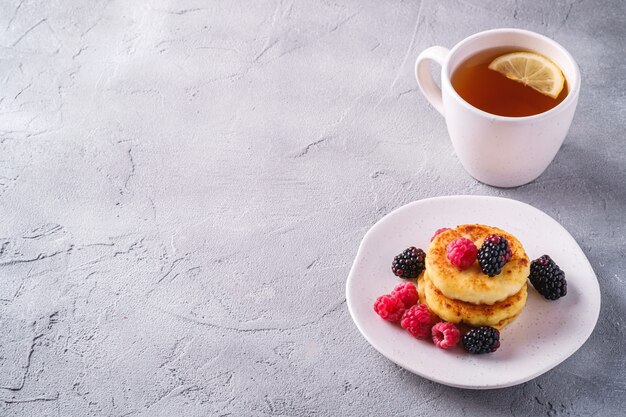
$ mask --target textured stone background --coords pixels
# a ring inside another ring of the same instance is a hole
[[[198,416],[619,415],[625,406],[626,235],[626,154],[623,141],[626,128],[626,4],[621,1],[485,1],[437,0],[409,1],[89,1],[4,0],[0,8],[0,416]],[[434,384],[393,365],[367,344],[349,318],[344,297],[345,280],[362,235],[385,213],[412,200],[447,194],[499,195],[530,203],[558,219],[580,243],[598,274],[603,295],[600,321],[589,341],[573,356],[551,372],[520,386],[488,393],[460,390]],[[452,45],[478,30],[504,26],[521,27],[541,32],[564,44],[579,61],[584,82],[578,110],[567,141],[546,173],[531,185],[501,191],[481,184],[466,175],[453,153],[442,119],[420,95],[412,74],[416,54],[432,44]]]

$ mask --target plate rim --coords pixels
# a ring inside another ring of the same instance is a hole
[[[348,275],[346,282],[345,296],[348,310],[353,322],[361,334],[370,345],[383,356],[397,365],[413,373],[431,381],[457,388],[478,390],[499,389],[518,385],[531,380],[553,369],[569,358],[586,343],[597,325],[601,308],[601,293],[598,278],[587,256],[578,243],[567,229],[551,216],[543,211],[527,203],[510,198],[484,195],[445,195],[416,200],[396,208],[375,222],[363,236]],[[593,324],[584,335],[582,342],[573,348],[569,348],[564,355],[553,363],[535,372],[520,378],[512,378],[508,383],[479,385],[458,384],[442,380],[430,374],[426,375],[418,369],[411,366],[409,362],[401,361],[387,355],[374,339],[369,336],[359,323],[355,315],[350,295],[350,290],[355,283],[355,267],[362,256],[364,244],[370,235],[383,224],[385,220],[403,211],[409,210],[413,206],[422,204],[426,202],[440,200],[464,200],[504,200],[510,203],[519,205],[527,209],[538,212],[563,230],[566,238],[570,239],[572,243],[578,247],[584,256],[584,260],[593,274],[594,291],[597,295],[597,305],[593,320]]]

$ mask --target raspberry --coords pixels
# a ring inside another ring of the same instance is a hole
[[[508,241],[502,236],[491,234],[485,238],[482,246],[478,251],[478,261],[484,274],[488,275],[492,277],[501,273],[503,267],[512,258],[512,253]]]
[[[500,335],[498,330],[494,328],[485,326],[484,326],[470,330],[466,335],[463,336],[463,347],[467,352],[475,354],[481,354],[495,352],[500,346]]]
[[[401,300],[406,308],[412,307],[414,305],[419,301],[419,298],[417,290],[414,284],[410,282],[405,282],[407,283],[402,283],[396,286],[392,292],[391,295],[395,296]]]
[[[392,272],[397,276],[403,278],[417,278],[425,268],[425,259],[426,255],[422,249],[411,247],[406,249],[400,254],[394,257],[392,264]]]
[[[537,291],[548,300],[557,300],[567,294],[567,284],[564,273],[554,261],[546,254],[531,263],[529,279]]]
[[[432,327],[431,332],[433,341],[436,346],[443,349],[448,349],[453,347],[457,345],[461,337],[460,332],[456,326],[452,323],[448,322],[439,322]]]
[[[423,304],[415,305],[406,310],[401,321],[401,327],[407,330],[412,335],[417,338],[427,338],[430,333],[431,324],[433,320],[433,317],[427,306]]]
[[[385,320],[396,323],[400,321],[406,309],[402,301],[397,297],[393,295],[382,295],[376,300],[374,305],[374,309],[379,316]]]
[[[461,269],[465,269],[471,265],[477,258],[478,250],[475,244],[469,239],[462,237],[449,243],[446,248],[447,259],[454,265],[455,265]]]
[[[450,230],[452,229],[445,227],[443,228],[437,229],[434,234],[431,238],[430,241],[432,242],[436,236],[445,231]]]

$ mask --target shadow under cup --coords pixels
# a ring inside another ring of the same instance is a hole
[[[453,48],[442,63],[441,79],[443,111],[449,134],[456,152],[464,168],[476,179],[486,184],[504,188],[519,186],[530,182],[539,177],[555,157],[567,134],[577,104],[580,87],[580,74],[577,64],[567,50],[551,39],[533,32],[517,29],[494,29],[468,37]],[[549,58],[560,67],[567,81],[569,91],[564,100],[550,110],[530,116],[518,117],[509,117],[490,114],[469,104],[455,91],[450,81],[453,73],[465,60],[479,52],[497,47],[510,47],[537,52]]]

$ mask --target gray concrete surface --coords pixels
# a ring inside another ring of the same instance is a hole
[[[625,317],[626,125],[626,3],[619,1],[350,1],[121,1],[57,2],[19,0],[0,3],[0,416],[326,416],[621,415],[626,404]],[[600,322],[587,344],[555,370],[520,386],[491,392],[464,391],[431,383],[392,364],[367,344],[351,321],[345,304],[344,285],[353,257],[366,230],[391,209],[417,199],[446,194],[498,195],[528,202],[558,219],[577,238],[598,274],[603,297]],[[478,30],[507,26],[537,30],[564,44],[579,61],[584,81],[578,111],[565,144],[545,174],[533,183],[511,191],[487,187],[467,176],[455,157],[442,120],[417,91],[411,68],[419,51],[433,44],[451,45]]]

